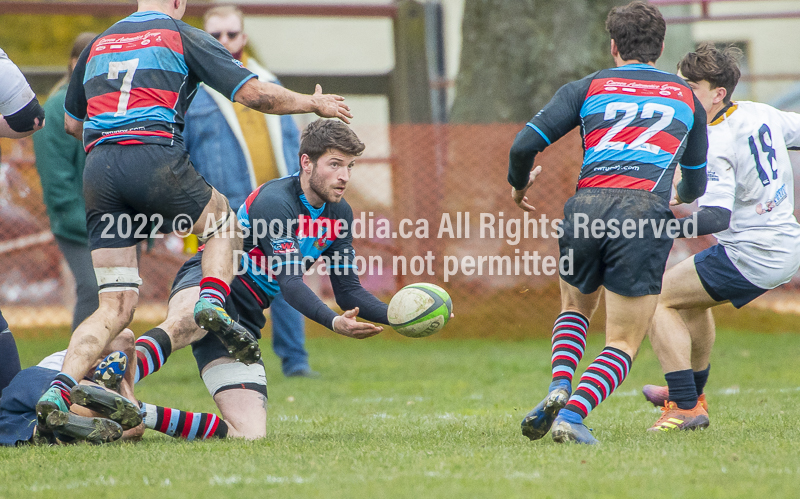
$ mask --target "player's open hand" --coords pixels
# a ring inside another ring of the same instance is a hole
[[[348,124],[350,123],[349,119],[353,117],[348,106],[344,102],[344,97],[338,95],[322,93],[321,85],[317,84],[315,88],[315,92],[312,96],[312,100],[315,112],[319,117],[333,118],[337,118]]]
[[[525,188],[518,190],[512,187],[512,198],[519,207],[525,211],[531,212],[536,209],[529,202],[526,193],[542,170],[542,166],[538,165],[532,170],[529,177],[529,181],[525,187]]]
[[[382,331],[383,327],[369,323],[355,321],[360,308],[356,307],[354,309],[346,311],[335,319],[333,323],[334,331],[339,334],[356,339],[365,339],[376,335]]]

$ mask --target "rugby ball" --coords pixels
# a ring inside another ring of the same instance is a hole
[[[452,310],[452,300],[446,291],[440,287],[432,284],[422,283],[407,285],[392,297],[388,309],[388,317],[390,325],[400,334],[412,338],[419,338],[429,336],[441,330],[448,321]]]

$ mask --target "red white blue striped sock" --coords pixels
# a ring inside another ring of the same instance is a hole
[[[224,420],[213,414],[188,412],[142,403],[142,410],[143,421],[146,428],[154,430],[176,438],[182,438],[187,440],[216,438],[226,438],[228,431],[228,427]]]
[[[172,345],[171,340],[165,331],[159,328],[153,328],[137,339],[136,344],[137,368],[134,382],[137,383],[142,379],[151,374],[157,371],[164,365],[171,354]]]
[[[220,307],[224,306],[227,297],[230,293],[230,286],[224,281],[214,277],[204,277],[200,283],[200,298],[205,299]]]
[[[618,349],[607,346],[583,374],[575,391],[571,396],[564,409],[575,413],[584,418],[605,399],[609,397],[614,390],[619,387],[629,373],[632,361],[628,354]]]
[[[564,379],[571,383],[576,369],[585,351],[587,330],[589,323],[587,318],[576,312],[566,312],[559,315],[554,324],[552,339],[552,355],[551,359],[552,371],[552,381]]]

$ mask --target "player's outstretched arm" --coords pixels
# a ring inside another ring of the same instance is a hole
[[[366,322],[361,322],[355,321],[360,309],[357,307],[346,311],[342,315],[338,316],[333,319],[333,329],[336,333],[356,339],[364,339],[374,336],[383,331],[383,327]]]
[[[255,78],[251,78],[234,94],[234,100],[246,106],[264,113],[281,115],[285,114],[314,113],[321,117],[332,118],[337,118],[346,123],[350,123],[349,119],[353,117],[348,106],[344,102],[344,97],[331,94],[323,94],[320,85],[316,85],[315,93],[311,95],[297,93],[273,83],[260,81]]]
[[[286,302],[306,317],[342,335],[358,339],[370,337],[381,332],[383,328],[354,320],[358,313],[358,309],[348,310],[340,316],[326,305],[317,296],[302,280],[302,267],[299,262],[294,265],[286,265],[282,271],[274,275]]]

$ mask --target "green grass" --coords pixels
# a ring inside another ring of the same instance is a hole
[[[646,403],[639,392],[642,384],[663,379],[650,347],[645,343],[628,380],[586,420],[602,444],[596,447],[556,444],[548,437],[531,443],[518,432],[520,419],[543,395],[549,379],[549,343],[546,339],[509,342],[493,340],[397,340],[394,333],[362,342],[330,336],[308,340],[313,366],[324,374],[316,380],[282,378],[274,356],[267,355],[270,402],[267,439],[256,442],[231,441],[183,442],[149,431],[141,443],[92,447],[84,445],[65,447],[0,449],[0,497],[260,497],[409,497],[417,499],[433,497],[796,497],[800,470],[800,432],[796,421],[800,410],[800,371],[797,367],[800,335],[721,331],[712,361],[712,374],[708,389],[711,412],[711,428],[697,433],[651,435],[644,432],[661,413]],[[138,385],[139,397],[146,402],[198,411],[216,410],[201,381],[189,350],[176,353],[160,372]],[[24,366],[65,345],[64,338],[44,337],[19,340]],[[591,334],[587,355],[593,358],[601,348],[602,336]]]

